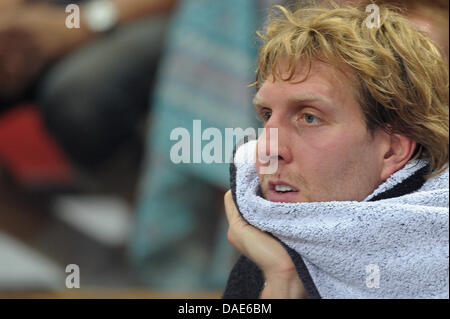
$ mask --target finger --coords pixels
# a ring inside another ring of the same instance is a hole
[[[228,220],[229,224],[231,219],[232,220],[235,214],[238,213],[233,201],[232,194],[231,190],[229,190],[225,193],[224,197],[224,201],[226,216]]]
[[[245,251],[243,251],[243,243],[248,232],[243,231],[243,228],[245,221],[240,221],[241,218],[233,200],[231,191],[228,191],[224,197],[224,201],[226,216],[229,225],[228,232],[228,240],[236,249],[245,254]]]
[[[233,227],[245,227],[250,225],[243,219],[236,206],[233,199],[232,194],[230,189],[225,195],[224,199],[225,209],[225,210],[229,225]]]
[[[260,237],[264,233],[253,226],[249,224],[243,219],[236,206],[233,199],[231,191],[228,191],[225,195],[224,199],[225,205],[225,209],[229,225],[228,234],[228,239],[230,243],[242,253],[249,256],[249,251],[248,247],[251,247],[251,243]]]

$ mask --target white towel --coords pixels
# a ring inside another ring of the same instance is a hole
[[[318,292],[322,298],[449,298],[449,174],[448,169],[437,177],[428,180],[416,191],[396,197],[371,201],[377,196],[401,184],[410,176],[425,166],[428,162],[422,160],[409,163],[402,169],[395,173],[362,202],[352,201],[319,202],[303,203],[281,203],[268,201],[258,195],[259,181],[254,164],[256,141],[250,141],[237,149],[234,160],[236,170],[235,181],[235,198],[237,206],[242,215],[250,224],[273,235],[300,255]],[[296,263],[297,270],[301,267]]]

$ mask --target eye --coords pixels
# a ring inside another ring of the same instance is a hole
[[[263,112],[263,120],[266,122],[269,120],[272,114],[272,112],[270,111],[265,111],[267,112]]]
[[[268,122],[268,121],[270,118],[272,114],[272,111],[266,110],[262,110],[258,113],[258,117],[263,123]]]
[[[311,114],[304,114],[302,117],[307,124],[315,124],[320,123],[320,119],[317,117]]]

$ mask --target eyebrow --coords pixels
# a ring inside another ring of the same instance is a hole
[[[288,98],[288,103],[292,104],[294,103],[315,102],[321,102],[325,104],[331,108],[332,104],[330,100],[325,97],[321,95],[313,94],[301,94],[303,95],[296,96],[292,96]],[[255,106],[259,105],[263,106],[267,106],[267,104],[257,93],[253,99],[253,103]]]

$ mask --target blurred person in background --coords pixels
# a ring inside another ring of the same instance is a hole
[[[123,143],[132,141],[137,135],[137,129],[147,111],[149,90],[152,84],[168,18],[167,13],[173,10],[176,0],[1,0],[0,5],[0,112],[24,101],[30,101],[36,104],[42,114],[48,129],[60,144],[74,165],[83,169],[93,171],[109,157],[114,155]],[[80,28],[70,28],[66,27],[66,20],[72,11],[65,9],[68,4],[78,4],[80,9]]]
[[[137,215],[130,249],[131,257],[142,278],[149,287],[168,290],[222,290],[236,255],[226,239],[226,223],[221,212],[222,193],[228,186],[228,165],[223,163],[192,163],[195,150],[191,150],[191,163],[174,164],[170,158],[171,148],[177,141],[170,140],[171,132],[178,127],[187,129],[193,144],[193,120],[201,120],[201,129],[218,128],[224,138],[224,128],[242,128],[257,127],[256,118],[250,105],[254,89],[247,86],[254,81],[253,67],[256,60],[256,40],[255,31],[261,26],[269,7],[283,1],[242,0],[212,1],[208,0],[186,0],[180,2],[168,35],[167,46],[160,67],[158,81],[154,93],[152,119],[147,132],[147,152],[136,211]],[[226,150],[222,150],[222,161],[229,160],[224,158]],[[202,146],[209,142],[204,140]]]
[[[433,41],[437,44],[448,59],[449,49],[449,0],[432,0],[428,1],[416,0],[381,0],[375,2],[380,5],[391,5],[402,9],[405,15],[411,19],[420,30],[428,33]],[[365,1],[363,0],[339,0],[338,2],[354,3],[357,4]]]
[[[176,5],[176,0],[0,0],[0,236],[0,260],[10,260],[0,263],[0,290],[7,288],[27,287],[31,289],[64,286],[64,282],[57,279],[66,264],[76,262],[82,269],[84,285],[138,285],[129,271],[122,252],[131,216],[126,195],[133,195],[136,167],[140,148],[141,125],[146,118],[149,98],[170,14]],[[61,156],[55,138],[67,156]],[[79,28],[68,28],[75,24],[78,17],[80,21]],[[32,278],[31,274],[39,274],[39,283]],[[111,192],[120,191],[120,198],[112,196]],[[58,178],[61,171],[71,178]],[[35,251],[43,253],[43,258],[36,258]],[[61,170],[56,167],[63,161]],[[54,166],[57,174],[52,176]]]
[[[449,0],[443,0],[423,1],[415,0],[405,1],[403,0],[384,0],[385,3],[400,6],[404,8],[408,17],[417,25],[419,29],[429,34],[431,38],[438,46],[441,49],[448,62],[449,52]]]

